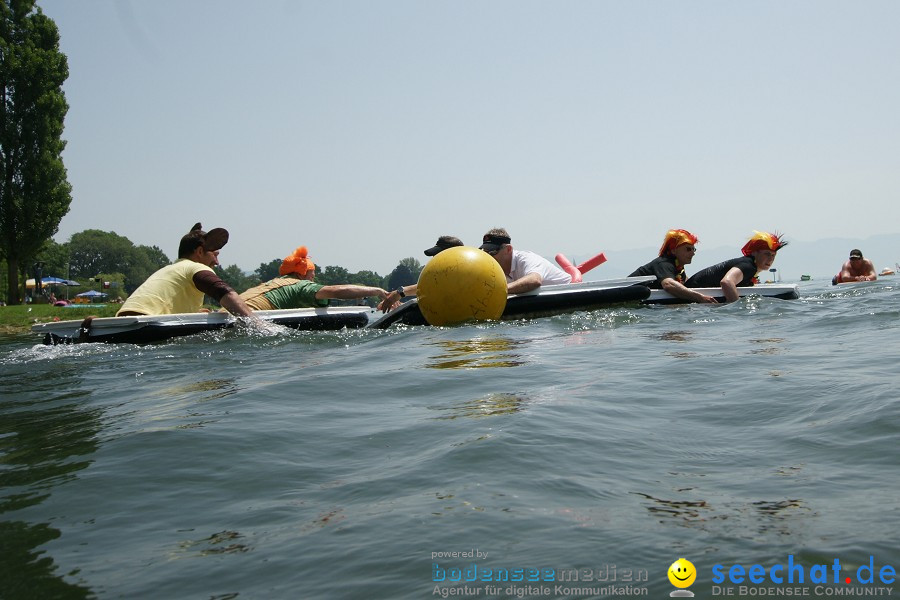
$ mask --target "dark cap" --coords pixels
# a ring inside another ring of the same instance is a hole
[[[855,258],[853,257],[859,258],[863,258],[863,256],[862,252],[858,249],[852,249],[850,253],[850,258]]]
[[[215,228],[208,232],[202,231],[202,225],[198,222],[192,228],[189,233],[183,236],[180,243],[178,254],[179,258],[184,258],[191,254],[196,248],[201,246],[208,251],[213,252],[219,250],[227,244],[229,237],[228,231],[223,228]]]
[[[463,242],[458,238],[453,236],[442,236],[438,238],[436,245],[424,251],[425,256],[434,256],[446,249],[453,247],[464,246]]]
[[[507,236],[489,234],[484,235],[482,244],[479,248],[488,252],[493,252],[500,249],[502,245],[511,243],[511,238]]]

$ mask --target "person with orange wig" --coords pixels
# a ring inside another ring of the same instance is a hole
[[[301,246],[283,260],[279,270],[281,276],[244,291],[240,296],[248,306],[254,310],[266,310],[323,307],[328,305],[329,299],[359,299],[369,297],[377,297],[382,300],[389,294],[380,287],[356,285],[352,284],[324,285],[315,282],[315,265],[308,255],[308,248]]]
[[[768,271],[774,262],[778,250],[788,244],[781,234],[755,231],[754,234],[742,248],[742,256],[719,263],[698,272],[686,281],[686,286],[690,288],[707,288],[720,286],[727,302],[732,302],[740,298],[736,287],[746,287],[754,285],[758,282],[757,274],[761,271]]]
[[[699,241],[696,235],[684,229],[672,229],[667,232],[657,258],[635,270],[630,276],[655,276],[657,280],[648,284],[650,288],[661,289],[676,297],[695,302],[704,303],[715,303],[716,299],[686,287],[684,283],[686,278],[684,266],[690,264],[696,252],[696,245]]]

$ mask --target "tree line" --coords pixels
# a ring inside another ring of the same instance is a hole
[[[38,250],[32,263],[42,262],[42,275],[74,280],[82,284],[99,287],[94,280],[117,282],[117,289],[109,293],[124,298],[131,293],[155,271],[171,262],[165,252],[157,246],[136,245],[124,236],[96,229],[90,229],[73,234],[67,243],[58,243],[50,239]],[[324,285],[331,285],[348,283],[380,287],[390,290],[416,282],[423,266],[413,257],[403,259],[386,277],[368,269],[354,273],[341,266],[317,266],[315,281]],[[218,275],[232,287],[239,292],[279,276],[279,269],[283,258],[274,258],[248,274],[235,264],[216,268]],[[32,276],[30,262],[24,275]]]

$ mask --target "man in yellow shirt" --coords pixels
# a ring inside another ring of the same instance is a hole
[[[235,316],[250,316],[252,311],[234,290],[216,275],[212,267],[219,264],[217,259],[220,249],[227,243],[229,235],[226,229],[217,228],[205,233],[200,223],[196,223],[189,233],[182,237],[176,262],[160,269],[153,274],[129,296],[115,316],[146,315],[158,315],[197,312],[201,310],[204,294],[209,295]]]

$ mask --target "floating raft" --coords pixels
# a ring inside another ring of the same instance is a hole
[[[573,284],[543,286],[531,292],[509,296],[501,320],[523,319],[549,316],[571,312],[592,310],[628,302],[638,302],[649,297],[652,291],[644,284],[655,279],[655,277],[631,277]],[[428,325],[418,306],[417,299],[411,299],[370,324],[369,328],[384,329],[397,322],[409,325]]]
[[[32,331],[43,335],[44,344],[61,344],[91,342],[122,343],[148,343],[234,327],[239,319],[225,312],[189,313],[155,316],[129,316],[92,319],[87,328],[83,329],[84,320],[59,321],[32,325]],[[660,290],[652,290],[644,284],[655,279],[651,277],[631,277],[565,285],[544,286],[528,293],[509,296],[501,320],[537,318],[578,311],[588,311],[626,303],[665,304],[682,304],[688,302]],[[335,330],[367,327],[382,330],[396,323],[411,325],[427,325],[415,298],[371,322],[372,309],[365,307],[337,307],[258,311],[254,314],[264,321],[300,330]],[[798,285],[762,285],[737,289],[741,297],[752,295],[785,299],[799,298]],[[721,288],[698,288],[701,292],[725,301]]]
[[[77,320],[43,323],[32,326],[32,331],[43,334],[45,344],[92,342],[125,343],[146,343],[234,327],[239,319],[225,312],[188,313],[154,316],[129,316],[92,319],[86,331],[82,326],[85,321]],[[362,328],[368,324],[371,309],[367,307],[327,307],[279,310],[256,311],[255,315],[267,322],[301,330],[337,330],[345,328]]]
[[[738,287],[737,290],[740,297],[751,296],[758,296],[792,300],[799,298],[799,287],[794,284],[763,284],[750,287]],[[654,289],[643,302],[647,304],[687,304],[691,301],[678,298],[660,289]],[[691,288],[697,291],[715,298],[720,302],[725,302],[724,293],[720,287],[714,288]]]

